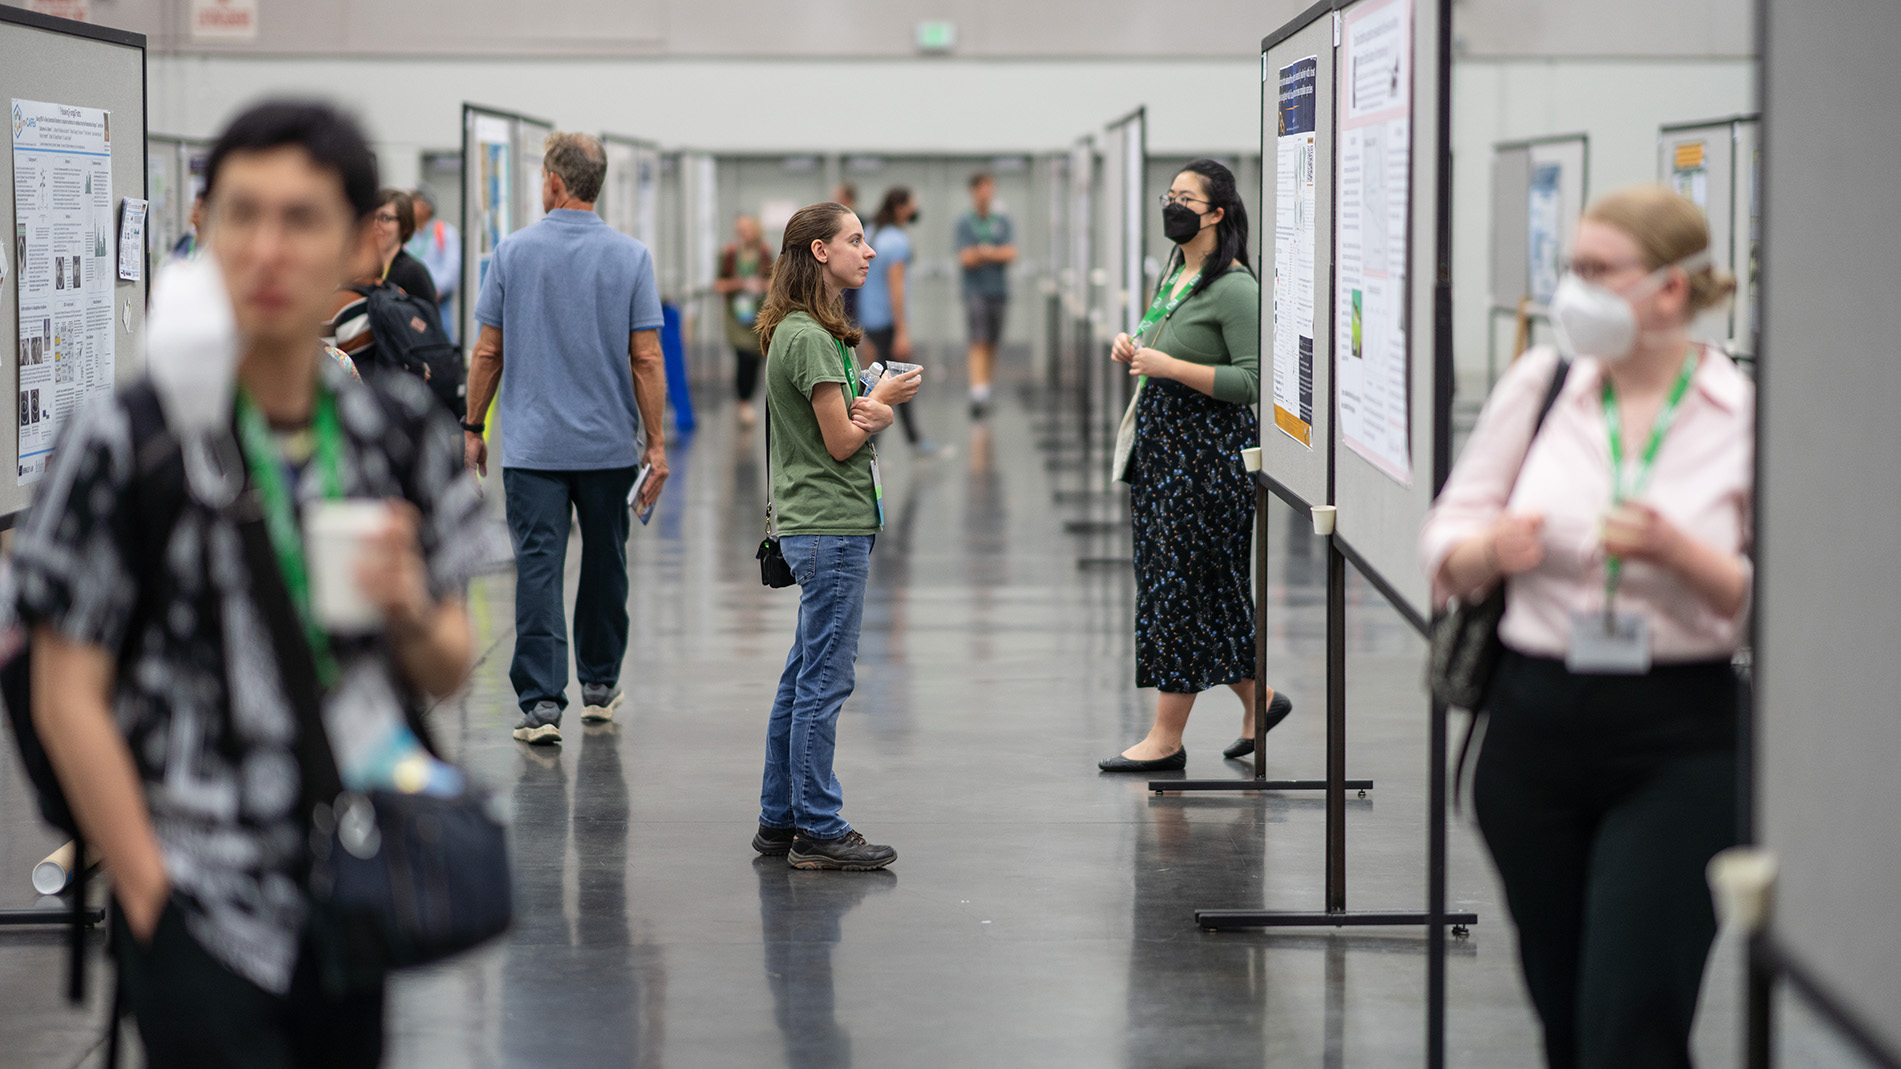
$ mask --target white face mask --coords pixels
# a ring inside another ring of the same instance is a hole
[[[1607,363],[1619,363],[1633,354],[1640,336],[1633,300],[1648,296],[1667,281],[1669,272],[1677,266],[1693,272],[1708,263],[1707,253],[1699,252],[1678,262],[1659,267],[1622,293],[1583,280],[1568,271],[1559,282],[1550,305],[1551,321],[1560,346],[1572,356],[1590,356]]]
[[[242,463],[230,449],[228,429],[234,400],[239,341],[236,322],[222,271],[213,257],[205,255],[167,266],[154,283],[146,337],[147,370],[163,408],[168,429],[181,441],[188,483],[195,496],[209,504],[228,503],[241,483]]]

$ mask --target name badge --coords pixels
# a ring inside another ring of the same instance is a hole
[[[1567,669],[1576,674],[1640,675],[1648,672],[1652,666],[1651,643],[1647,617],[1635,614],[1589,611],[1572,614],[1571,637],[1566,660]]]
[[[877,459],[873,458],[870,464],[870,469],[873,485],[878,524],[882,528],[885,523],[884,492],[879,466]]]

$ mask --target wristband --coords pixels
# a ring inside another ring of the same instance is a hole
[[[485,432],[485,423],[462,422],[461,426],[466,432],[480,435]]]

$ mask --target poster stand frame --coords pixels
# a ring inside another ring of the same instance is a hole
[[[1413,628],[1425,634],[1428,622],[1411,601],[1338,531],[1327,536],[1327,811],[1325,908],[1321,911],[1202,909],[1194,912],[1199,927],[1215,930],[1297,927],[1426,927],[1428,940],[1425,1061],[1429,1069],[1445,1066],[1446,936],[1463,936],[1477,914],[1447,911],[1447,774],[1449,709],[1429,700],[1427,906],[1424,911],[1349,911],[1346,907],[1346,832],[1345,583],[1348,564],[1361,573]],[[1436,12],[1432,41],[1413,40],[1415,58],[1428,46],[1436,51],[1431,107],[1436,109],[1436,128],[1431,146],[1436,174],[1431,224],[1434,243],[1430,356],[1432,363],[1430,474],[1435,495],[1443,486],[1451,467],[1452,343],[1451,228],[1451,120],[1452,0],[1414,0],[1415,26],[1421,9]],[[1345,10],[1363,0],[1322,0],[1261,41],[1263,78],[1269,50],[1322,18],[1340,19]],[[1264,471],[1257,474],[1257,556],[1264,567],[1266,535],[1265,509],[1270,492],[1311,518],[1312,505]],[[1335,496],[1341,433],[1338,419],[1329,419],[1328,498]],[[1265,576],[1257,576],[1257,644],[1265,632]],[[1257,703],[1257,769],[1263,760],[1262,710]],[[1337,414],[1339,377],[1330,374],[1329,405]],[[1413,236],[1420,230],[1415,196],[1408,217]],[[1167,781],[1154,781],[1152,790],[1181,789]],[[1263,170],[1270,157],[1263,145]]]

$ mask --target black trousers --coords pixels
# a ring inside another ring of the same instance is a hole
[[[736,372],[735,378],[736,396],[742,402],[750,402],[756,393],[763,356],[758,352],[735,348]]]
[[[277,997],[224,967],[192,938],[176,905],[166,905],[149,946],[138,944],[114,909],[115,938],[126,1005],[136,1019],[150,1069],[372,1069],[380,1064],[383,1050],[384,990],[335,997],[323,991],[311,955],[301,954],[288,996]]]
[[[891,349],[895,336],[895,326],[865,331],[865,338],[871,342],[880,361],[889,362]],[[900,404],[894,406],[908,444],[915,447],[919,444],[919,433],[914,422],[910,404]]]
[[[1547,1064],[1554,1069],[1641,1069],[1690,1066],[1689,1041],[1699,988],[1717,925],[1703,870],[1713,854],[1737,842],[1738,796],[1736,737],[1738,683],[1728,662],[1660,667],[1640,677],[1572,675],[1561,663],[1507,652],[1498,669],[1484,743],[1473,778],[1477,819],[1505,887],[1529,993],[1543,1025]]]

